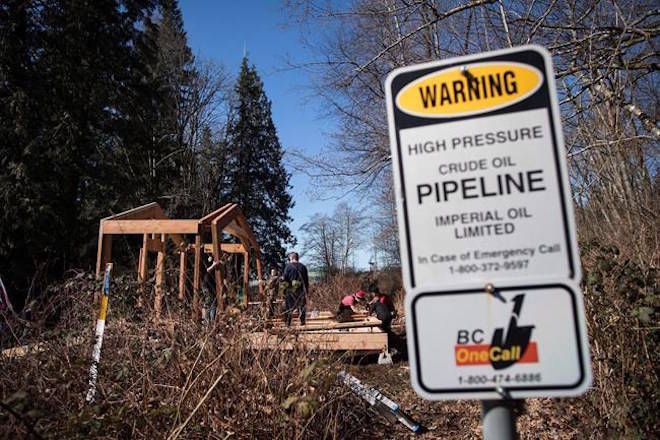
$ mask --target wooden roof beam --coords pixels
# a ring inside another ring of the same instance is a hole
[[[147,204],[134,208],[103,218],[101,221],[125,219],[125,220],[132,219],[152,219],[155,215],[157,209],[162,213],[162,209],[157,202],[152,202]]]
[[[221,214],[236,204],[226,204],[220,208],[206,215],[199,220],[200,225],[201,224],[210,225],[213,219],[217,217]]]
[[[102,227],[103,234],[142,234],[146,233],[167,234],[197,234],[199,229],[199,222],[195,219],[182,220],[162,219],[153,219],[149,220],[107,220],[103,222]]]

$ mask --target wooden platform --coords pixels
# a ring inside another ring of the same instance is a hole
[[[337,322],[331,312],[321,312],[317,314],[310,313],[305,326],[299,325],[298,317],[294,315],[291,326],[287,328],[281,318],[272,319],[268,321],[266,329],[262,332],[253,333],[249,335],[251,346],[258,349],[270,349],[291,350],[295,348],[310,350],[345,351],[355,351],[365,353],[379,353],[388,349],[388,340],[387,333],[380,327],[381,321],[374,317],[361,313],[353,315],[351,320],[347,322]]]

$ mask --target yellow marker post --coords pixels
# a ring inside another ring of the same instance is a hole
[[[89,374],[89,387],[86,398],[87,402],[91,403],[95,400],[96,385],[98,374],[98,367],[103,339],[108,302],[110,291],[110,276],[113,265],[112,263],[108,263],[105,270],[102,297],[101,296],[100,307],[97,319],[95,334],[95,343],[92,355],[92,362]]]

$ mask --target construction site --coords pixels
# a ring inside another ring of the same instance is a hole
[[[0,439],[125,439],[136,440],[331,439],[570,440],[653,439],[660,433],[660,166],[660,78],[659,74],[660,12],[657,0],[503,1],[360,0],[210,1],[172,0],[35,1],[11,0],[0,2]]]
[[[279,408],[293,420],[301,416],[308,418],[317,406],[319,378],[328,374],[336,376],[332,382],[324,381],[324,387],[344,384],[357,400],[354,404],[363,410],[371,411],[376,423],[413,433],[421,432],[422,426],[404,412],[400,406],[380,391],[347,372],[370,365],[380,368],[394,368],[390,344],[394,333],[383,328],[382,322],[364,307],[339,320],[332,308],[344,294],[359,289],[365,282],[353,278],[332,294],[324,290],[327,286],[312,285],[304,326],[297,310],[292,312],[292,325],[286,325],[281,290],[273,297],[268,297],[259,243],[237,204],[228,204],[197,219],[170,219],[157,203],[150,203],[99,220],[96,275],[78,274],[67,286],[85,290],[83,297],[75,299],[75,307],[65,307],[58,301],[74,299],[61,294],[43,313],[56,315],[64,337],[2,350],[2,360],[9,369],[65,349],[67,358],[83,355],[91,366],[85,379],[74,386],[87,388],[83,413],[93,411],[115,391],[109,391],[120,383],[116,374],[135,361],[135,341],[129,341],[140,333],[138,345],[152,353],[154,362],[144,375],[164,378],[150,369],[161,367],[163,361],[170,366],[168,374],[189,369],[180,404],[200,386],[209,388],[198,404],[210,404],[205,399],[213,399],[228,369],[218,377],[215,362],[239,362],[231,368],[251,376],[256,368],[272,378],[263,381],[265,395],[271,404],[281,400]],[[210,291],[201,286],[210,260],[222,262],[211,273],[217,307],[214,319],[210,319],[203,296]],[[190,423],[190,417],[201,415],[197,407],[169,433],[171,438],[186,437],[209,422]],[[88,318],[80,321],[82,310],[96,314],[96,330],[92,342]],[[264,437],[256,422],[253,429],[236,437]],[[177,356],[195,353],[196,359],[192,365]],[[173,408],[166,398],[152,409]],[[134,272],[119,262],[136,261]],[[401,352],[394,348],[395,361],[401,361]],[[216,360],[204,365],[204,358],[214,355]],[[297,431],[302,427],[293,421],[291,427]],[[283,400],[272,393],[287,393]],[[21,394],[13,396],[13,403],[22,398]],[[216,378],[208,384],[208,373]],[[284,381],[273,376],[288,375]],[[218,430],[213,421],[208,429]],[[301,436],[311,428],[303,428]]]
[[[142,236],[142,245],[139,249],[137,273],[137,303],[142,304],[153,296],[153,317],[156,322],[164,319],[162,310],[166,267],[178,264],[177,300],[191,311],[191,319],[200,320],[203,314],[200,294],[203,274],[202,263],[209,256],[215,261],[223,261],[213,273],[217,308],[220,313],[228,307],[228,300],[246,312],[251,308],[257,311],[256,316],[264,317],[268,299],[265,294],[262,263],[259,244],[238,205],[228,204],[198,219],[168,219],[158,203],[151,203],[100,220],[96,270],[96,275],[100,280],[107,265],[112,263],[112,238],[128,235]],[[292,350],[297,347],[304,349],[330,351],[347,351],[365,354],[380,353],[385,357],[389,357],[387,333],[380,328],[381,323],[378,319],[363,312],[353,314],[349,320],[337,323],[331,310],[315,310],[310,313],[306,325],[285,326],[281,314],[265,319],[263,332],[250,334],[251,345],[260,349]],[[154,271],[153,295],[147,295],[146,284],[150,271],[150,263],[155,259]],[[256,275],[256,289],[250,290],[250,274]],[[240,279],[231,279],[232,272],[240,274]],[[239,292],[232,292],[232,286],[240,286]],[[192,268],[187,263],[191,254],[193,262]],[[223,314],[217,313],[216,320],[220,320]],[[237,272],[230,269],[239,264]],[[281,298],[274,300],[281,306]]]
[[[99,223],[96,274],[79,272],[51,290],[51,300],[32,310],[32,325],[23,330],[22,341],[35,341],[2,350],[3,388],[12,384],[16,390],[2,402],[13,414],[5,426],[27,438],[140,438],[147,431],[150,438],[271,438],[272,432],[280,432],[279,438],[409,438],[410,434],[423,438],[471,439],[480,436],[479,404],[467,401],[444,404],[421,399],[411,390],[406,350],[401,288],[396,273],[371,273],[313,284],[309,293],[306,322],[302,326],[295,310],[290,327],[285,324],[281,295],[273,301],[276,313],[268,314],[267,284],[262,265],[259,244],[238,206],[230,203],[198,219],[168,219],[159,205],[152,203],[104,218]],[[560,411],[568,402],[548,399],[530,399],[518,411],[518,426],[522,438],[582,438],[578,432],[564,428],[578,422],[585,401],[573,401],[576,411]],[[338,320],[334,309],[343,295],[362,289],[366,276],[391,293],[398,315],[388,333],[380,321],[365,310],[352,313],[349,319]],[[214,320],[205,311],[203,276],[209,260],[221,261],[211,278],[218,305]],[[539,435],[537,422],[552,419],[555,427]],[[122,422],[129,412],[131,424]]]

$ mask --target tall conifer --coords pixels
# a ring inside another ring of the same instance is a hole
[[[72,265],[88,262],[96,240],[98,218],[121,205],[127,186],[118,179],[121,133],[117,128],[119,121],[126,118],[127,102],[137,94],[127,84],[127,78],[138,61],[135,56],[134,47],[144,19],[153,8],[153,0],[106,0],[93,2],[77,0],[53,0],[46,2],[4,1],[0,9],[0,154],[0,270],[10,293],[21,296],[28,291],[38,291],[40,286],[35,281],[47,274],[56,276]]]
[[[289,176],[282,163],[283,152],[271,115],[271,103],[265,94],[263,84],[254,66],[250,66],[245,56],[235,88],[235,96],[226,133],[227,155],[227,166],[225,200],[239,204],[260,242],[267,266],[280,266],[284,258],[286,243],[293,244],[294,240],[287,224],[290,219],[288,210],[294,206],[289,192]]]

